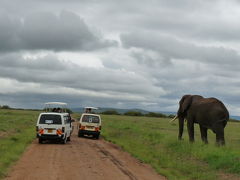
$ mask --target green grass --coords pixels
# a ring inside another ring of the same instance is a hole
[[[36,135],[35,131],[36,123],[40,111],[15,110],[10,110],[12,109],[6,110],[0,109],[0,179],[3,179],[7,174],[10,167],[17,161],[24,151],[29,144],[35,139]],[[72,115],[76,118],[81,116],[78,114],[77,114]]]
[[[169,124],[169,119],[142,117],[103,115],[103,127],[102,134],[104,138],[114,143],[119,145],[125,150],[141,161],[150,164],[156,171],[170,179],[176,180],[200,179],[204,180],[225,179],[222,177],[231,177],[240,178],[240,123],[234,122],[230,122],[225,129],[226,147],[219,147],[215,146],[215,134],[208,130],[209,141],[208,145],[203,144],[200,139],[199,127],[196,124],[195,131],[195,143],[192,144],[188,142],[188,137],[186,127],[184,133],[184,141],[177,141],[178,127],[177,122],[173,124]],[[39,112],[35,111],[7,110],[0,110],[0,179],[4,177],[13,163],[17,161],[28,145],[35,137],[35,125]],[[74,114],[75,119],[79,117],[79,114]]]
[[[188,142],[188,137],[186,127],[184,133],[184,141],[177,141],[178,127],[177,121],[175,124],[170,124],[168,119],[141,117],[119,116],[108,116],[106,115],[101,118],[103,118],[103,131],[102,135],[108,140],[121,146],[122,148],[130,153],[141,161],[151,164],[159,173],[170,179],[201,179],[205,180],[220,179],[222,175],[232,173],[234,177],[240,177],[240,123],[230,122],[225,129],[226,147],[217,147],[215,144],[215,134],[208,130],[209,141],[208,145],[203,144],[200,139],[199,127],[195,125],[195,143],[192,144]]]
[[[19,159],[20,156],[24,151],[28,144],[32,142],[32,141],[35,137],[35,125],[37,117],[39,113],[39,112],[30,111],[14,110],[0,110],[0,179],[4,178],[10,166]]]

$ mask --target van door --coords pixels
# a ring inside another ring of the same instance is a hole
[[[60,115],[54,114],[41,114],[39,118],[38,127],[42,129],[43,129],[45,135],[46,134],[50,135],[54,135],[56,134],[56,130],[62,127],[62,120]]]
[[[70,116],[64,116],[65,127],[67,136],[68,138],[70,136],[72,127],[70,118],[68,117]]]

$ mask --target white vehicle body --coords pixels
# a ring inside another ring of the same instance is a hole
[[[87,113],[83,113],[81,116],[81,117],[78,124],[78,136],[81,137],[85,135],[91,135],[97,139],[98,139],[101,131],[101,119],[100,115],[96,114]]]
[[[45,104],[45,111],[48,112],[54,110],[52,109],[57,109],[58,106],[58,109],[62,112],[67,112],[67,103],[59,102],[48,102],[46,103]]]
[[[40,113],[37,121],[36,128],[36,133],[38,140],[39,138],[39,143],[41,143],[45,140],[57,140],[65,144],[68,141],[70,141],[70,137],[73,130],[72,121],[70,114],[65,112],[63,108],[61,108],[61,112],[48,112]],[[45,110],[48,111],[47,105],[48,106],[50,111],[51,109],[49,105],[66,105],[66,103],[51,102],[45,104],[46,106]]]
[[[95,115],[95,112],[93,112],[99,109],[95,107],[84,107],[84,113],[94,113]]]

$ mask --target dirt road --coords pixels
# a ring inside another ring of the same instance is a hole
[[[73,180],[77,179],[88,180],[164,180],[165,178],[159,175],[149,166],[140,162],[132,157],[127,153],[122,151],[119,147],[103,140],[104,139],[95,140],[88,138],[78,138],[76,128],[69,142],[66,145],[49,143],[45,144],[38,144],[37,139],[29,146],[21,158],[12,169],[6,179],[7,180],[41,180],[45,179],[52,180]]]

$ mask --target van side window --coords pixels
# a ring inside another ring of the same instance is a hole
[[[66,117],[68,118],[68,122],[71,123],[71,116]]]
[[[71,122],[69,116],[64,116],[64,120],[65,124],[69,124]]]
[[[67,119],[65,115],[63,119],[64,119],[64,124],[67,124]]]

